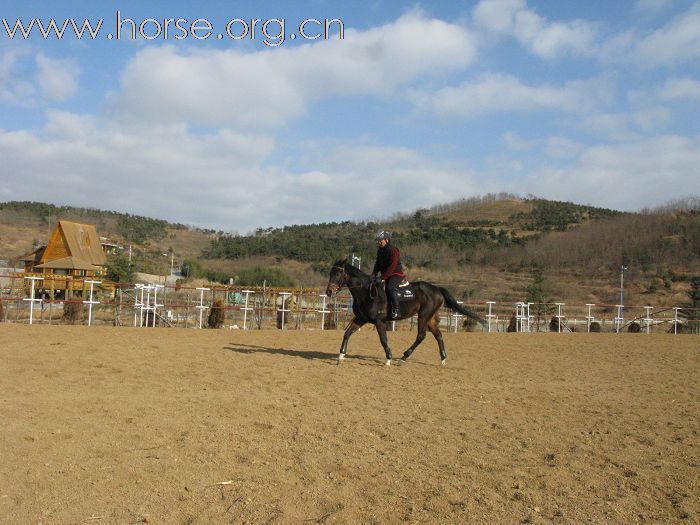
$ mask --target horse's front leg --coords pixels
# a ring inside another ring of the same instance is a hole
[[[338,360],[338,365],[345,359],[347,350],[348,342],[351,335],[358,330],[361,326],[365,324],[364,322],[359,320],[355,317],[345,331],[342,343],[340,348]]]
[[[388,342],[385,323],[382,321],[377,321],[375,325],[382,345],[384,349],[386,357],[386,366],[390,366],[392,359],[392,352],[388,344]]]

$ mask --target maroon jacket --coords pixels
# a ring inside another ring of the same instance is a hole
[[[383,279],[386,280],[393,276],[405,277],[405,275],[402,270],[402,267],[400,259],[400,250],[389,243],[382,248],[379,248],[377,252],[377,256],[372,276],[381,273]]]

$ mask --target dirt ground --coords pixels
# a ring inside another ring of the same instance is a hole
[[[445,334],[449,364],[441,368],[436,343],[427,338],[407,365],[386,367],[375,331],[364,329],[351,340],[348,359],[340,366],[335,365],[341,331],[258,331],[158,329],[0,324],[0,524],[21,524],[402,523],[697,523],[700,519],[699,421],[700,339],[696,336],[629,334]],[[396,356],[406,348],[415,335],[404,332],[389,335]]]

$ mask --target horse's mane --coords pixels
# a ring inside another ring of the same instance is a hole
[[[369,280],[369,275],[349,263],[347,259],[340,259],[333,264],[337,267],[343,268],[348,275],[352,277],[359,278],[365,280]]]

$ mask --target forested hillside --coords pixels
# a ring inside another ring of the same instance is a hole
[[[0,259],[11,260],[29,252],[33,245],[43,243],[58,218],[94,223],[99,233],[133,249],[133,270],[164,275],[173,261],[187,279],[200,278],[251,285],[265,282],[289,285],[323,286],[331,261],[354,254],[362,260],[364,270],[373,262],[376,249],[373,236],[379,228],[391,229],[410,277],[432,280],[452,287],[464,297],[489,297],[498,301],[524,297],[536,281],[544,298],[613,302],[618,271],[622,264],[629,268],[630,294],[637,294],[638,301],[678,301],[693,276],[700,275],[700,199],[689,198],[658,209],[629,213],[571,203],[501,194],[468,199],[390,217],[381,221],[338,222],[259,229],[249,235],[238,235],[169,223],[163,220],[115,212],[57,206],[42,203],[14,202],[0,204]]]

